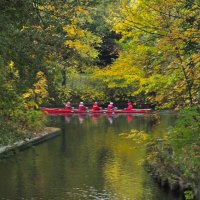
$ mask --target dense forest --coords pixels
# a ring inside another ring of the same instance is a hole
[[[181,162],[181,169],[187,178],[191,180],[192,184],[197,184],[193,180],[197,173],[196,170],[199,165],[200,139],[199,131],[200,127],[199,107],[200,101],[200,4],[199,0],[120,0],[65,0],[32,0],[1,0],[0,5],[0,107],[0,144],[6,144],[11,143],[33,131],[39,131],[44,128],[45,118],[39,110],[40,106],[63,106],[66,101],[77,103],[81,101],[91,104],[94,100],[104,104],[111,100],[117,102],[133,101],[137,104],[146,103],[153,106],[157,109],[184,109],[180,112],[181,118],[170,137],[190,140],[187,144],[170,142],[176,153],[175,162]],[[179,151],[184,146],[184,153]],[[187,154],[187,159],[181,158]]]

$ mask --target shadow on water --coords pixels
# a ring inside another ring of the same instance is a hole
[[[132,129],[142,130],[155,137],[162,137],[166,132],[169,126],[173,124],[172,116],[168,115],[164,115],[160,117],[159,125],[155,125],[155,119],[150,115],[101,115],[97,114],[91,115],[84,114],[80,115],[53,116],[49,116],[48,121],[48,125],[62,128],[62,134],[58,137],[22,152],[0,163],[0,199],[57,199],[80,200],[88,199],[129,200],[174,200],[178,198],[162,189],[154,182],[144,169],[141,163],[144,158],[145,152],[145,145],[129,139],[122,138],[119,134],[124,132],[128,132]]]

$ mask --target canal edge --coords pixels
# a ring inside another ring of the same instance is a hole
[[[39,133],[35,134],[33,132],[33,137],[26,138],[23,140],[18,141],[13,144],[4,146],[0,146],[0,158],[2,158],[10,156],[16,153],[16,151],[21,151],[25,149],[29,148],[35,145],[39,144],[55,137],[59,136],[60,134],[61,129],[60,128],[50,127],[46,127],[44,130]]]

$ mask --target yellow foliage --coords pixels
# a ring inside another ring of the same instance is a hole
[[[77,53],[81,55],[83,57],[87,57],[96,58],[98,55],[98,51],[93,47],[97,46],[96,47],[102,42],[100,38],[94,35],[90,32],[85,30],[83,30],[76,28],[75,30],[75,28],[71,26],[66,26],[68,27],[64,27],[65,32],[68,34],[69,38],[70,39],[66,40],[64,44],[69,47],[77,51]]]
[[[11,60],[8,64],[8,70],[11,74],[12,72],[13,78],[19,78],[19,72],[17,68],[15,66],[13,61]]]
[[[140,79],[144,77],[144,73],[142,69],[136,66],[135,66],[132,54],[127,54],[126,52],[120,54],[118,59],[110,66],[106,68],[103,70],[99,70],[97,69],[94,73],[94,78],[102,81],[107,84],[108,88],[124,88],[124,89],[128,87],[138,87]]]
[[[9,66],[10,70],[13,70],[14,64],[14,62],[12,61],[10,61]]]
[[[190,8],[185,6],[186,1],[165,0],[157,1],[152,1],[138,0],[128,4],[123,0],[120,12],[116,13],[113,18],[113,30],[117,33],[121,35],[120,44],[121,50],[118,57],[113,64],[102,71],[98,69],[94,75],[98,79],[107,84],[108,88],[130,88],[132,96],[151,93],[155,94],[146,98],[151,101],[162,103],[169,107],[176,103],[176,99],[181,99],[185,103],[189,102],[182,99],[191,99],[196,102],[199,84],[200,72],[200,57],[198,51],[198,47],[200,31],[198,27],[199,17],[199,11],[196,0]]]
[[[68,36],[73,37],[77,36],[78,37],[84,37],[85,35],[85,31],[81,29],[80,30],[77,26],[73,25],[66,25],[68,26],[64,26],[63,29],[67,34]]]
[[[52,11],[56,11],[56,8],[51,4],[45,3],[47,4],[39,5],[38,7],[39,9],[45,11],[45,10]]]
[[[28,89],[28,91],[23,94],[22,95],[22,96],[24,100],[24,106],[27,108],[38,108],[40,104],[42,104],[44,100],[48,97],[47,84],[46,76],[45,76],[43,72],[39,71],[36,75],[36,79],[37,81],[33,86],[33,88]]]
[[[33,95],[33,91],[34,90],[30,89],[27,91],[29,92],[23,93],[22,97],[25,99],[26,99],[32,96]]]
[[[89,15],[89,11],[86,9],[80,6],[77,6],[76,9],[76,13],[79,14]]]

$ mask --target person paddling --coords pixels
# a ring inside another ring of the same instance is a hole
[[[108,111],[112,111],[117,109],[118,108],[113,106],[113,102],[110,102],[110,103],[107,108]]]
[[[99,103],[95,102],[92,107],[92,108],[94,111],[99,110],[101,109],[100,105],[99,107],[98,104]]]
[[[110,102],[107,108],[108,111],[112,111],[114,109],[113,102]]]
[[[127,110],[132,110],[133,108],[133,106],[131,102],[128,102],[128,105]]]
[[[88,109],[84,106],[83,102],[80,102],[79,105],[78,110],[81,111],[86,111]]]
[[[71,111],[72,109],[70,102],[67,102],[65,105],[65,109]]]

